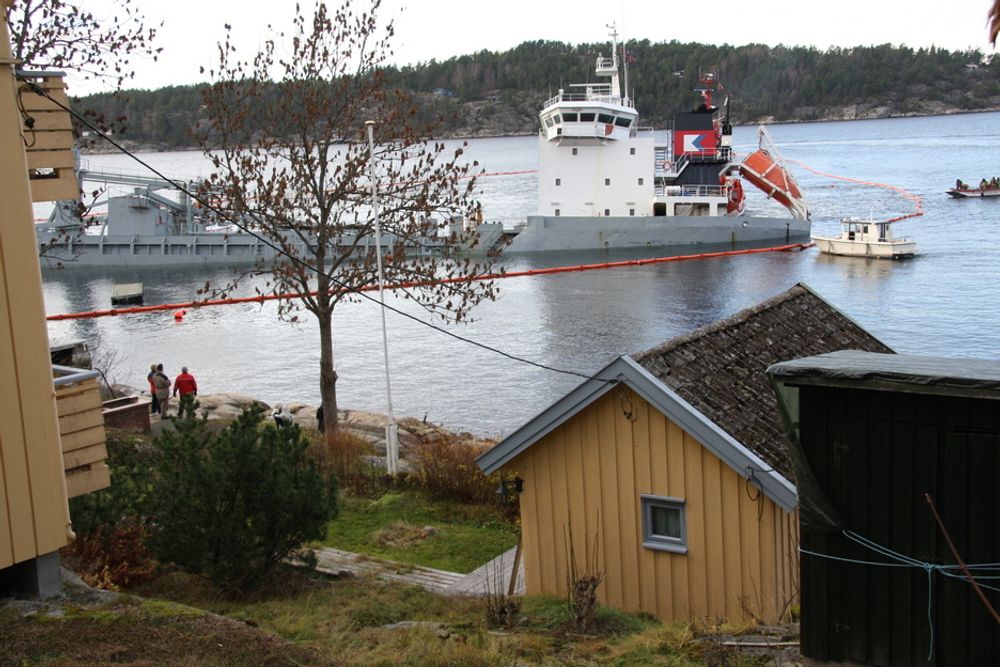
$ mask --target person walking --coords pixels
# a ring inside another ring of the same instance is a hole
[[[168,406],[171,394],[170,392],[171,384],[170,378],[163,372],[163,364],[156,365],[156,372],[153,377],[153,381],[156,387],[156,396],[159,402],[161,420],[167,417]]]
[[[156,363],[150,365],[150,371],[147,376],[147,380],[149,385],[151,397],[152,397],[151,404],[151,414],[160,414],[160,404],[156,392],[156,386],[154,381],[154,377],[156,373]]]
[[[182,400],[184,396],[190,395],[194,398],[197,394],[197,384],[195,378],[188,371],[188,367],[183,366],[179,375],[175,378],[173,386],[173,396],[175,397],[179,394]]]

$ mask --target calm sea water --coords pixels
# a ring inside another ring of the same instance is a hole
[[[897,233],[916,237],[919,257],[902,262],[829,257],[814,251],[778,253],[502,281],[500,299],[475,308],[472,323],[448,327],[454,333],[546,365],[586,373],[595,371],[618,355],[640,351],[740,310],[803,281],[900,353],[997,358],[1000,321],[1000,201],[952,201],[943,193],[959,177],[968,182],[1000,174],[1000,113],[958,116],[770,126],[770,131],[785,155],[824,172],[900,186],[923,198],[926,216],[897,225]],[[279,322],[273,305],[241,305],[197,310],[177,324],[169,312],[49,324],[51,339],[85,339],[93,347],[116,352],[113,380],[142,388],[150,362],[162,362],[171,376],[186,364],[197,377],[202,393],[240,391],[270,402],[318,402],[318,332],[312,321],[297,325]],[[390,312],[388,318],[394,412],[426,418],[454,428],[495,435],[507,434],[577,384],[580,379],[523,364],[461,342]],[[46,311],[58,313],[107,308],[114,283],[143,282],[148,303],[191,301],[199,284],[225,282],[231,269],[65,270],[44,275]],[[378,313],[373,304],[342,305],[335,315],[335,348],[341,407],[385,411],[384,376]],[[892,191],[825,178],[796,167],[795,172],[813,211],[814,234],[834,234],[844,215],[882,216],[913,211],[913,204]],[[480,196],[488,218],[514,224],[535,209],[535,174],[484,177]],[[535,169],[535,137],[472,140],[469,152],[489,173]],[[174,177],[195,177],[208,171],[199,153],[161,153],[142,156]],[[509,269],[616,258],[598,255],[509,260]],[[139,171],[125,156],[94,156],[89,166]],[[736,128],[735,141],[740,152],[752,150],[757,140],[753,128]],[[776,212],[777,208],[759,193],[750,193],[751,210]]]

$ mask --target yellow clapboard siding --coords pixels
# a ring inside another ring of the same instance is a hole
[[[650,441],[651,421],[647,403],[630,390],[636,413],[636,419],[633,424],[635,485],[634,496],[637,504],[635,518],[636,541],[639,546],[637,552],[639,576],[645,581],[639,585],[639,607],[642,611],[655,615],[659,613],[658,594],[664,588],[657,574],[656,560],[653,551],[641,546],[643,536],[641,494],[652,494],[652,465]]]
[[[729,618],[738,618],[743,612],[741,601],[747,599],[747,592],[743,588],[741,554],[744,547],[740,535],[740,522],[739,495],[744,492],[742,480],[730,467],[722,465],[721,470],[723,549],[723,559],[726,599],[726,607],[725,616]]]
[[[38,150],[27,153],[27,165],[28,169],[73,169],[76,163],[75,156],[71,150]]]
[[[37,131],[66,130],[71,131],[73,127],[70,115],[64,111],[60,110],[49,112],[36,112],[31,116],[34,120],[33,129]],[[22,133],[26,133],[30,131],[27,127],[22,126]]]
[[[64,456],[69,453],[77,450],[106,442],[106,433],[102,425],[70,433],[63,434],[61,437]]]
[[[604,572],[605,580],[598,592],[601,601],[625,609],[650,612],[665,620],[743,619],[750,613],[768,622],[777,621],[794,573],[789,561],[790,537],[780,533],[789,530],[795,519],[764,497],[759,505],[748,498],[744,478],[630,390],[624,398],[617,387],[583,410],[507,465],[507,469],[521,471],[526,484],[522,505],[526,582],[529,594],[565,595],[569,564],[565,539],[571,538],[579,573]],[[688,552],[682,555],[642,547],[641,493],[682,499],[685,503]],[[600,541],[600,563],[594,564],[591,554],[596,540]],[[622,403],[630,405],[636,421],[631,423],[623,414]],[[768,518],[758,520],[758,506]]]
[[[38,178],[30,180],[32,202],[42,202],[62,200],[79,200],[80,192],[79,185],[71,169],[57,169],[58,177],[54,178]]]
[[[64,467],[68,474],[72,469],[107,460],[107,450],[104,442],[90,446],[76,449],[70,452],[64,454]]]
[[[99,409],[76,414],[72,414],[59,418],[59,428],[61,433],[65,434],[69,434],[89,429],[98,426],[103,426],[103,414]]]
[[[600,491],[603,505],[601,546],[604,554],[603,567],[606,573],[603,598],[604,602],[619,608],[623,608],[623,579],[620,537],[620,519],[619,506],[621,501],[618,488],[615,436],[615,417],[613,400],[609,400],[615,393],[611,392],[596,404],[597,429],[602,477]]]
[[[36,128],[34,131],[28,130],[24,135],[25,139],[29,145],[27,149],[29,154],[34,151],[59,150],[68,150],[73,148],[74,144],[73,134],[71,130],[61,130],[41,131]]]
[[[60,111],[67,113],[60,104],[66,107],[70,107],[68,98],[64,90],[56,88],[47,90],[49,98],[41,96],[30,90],[24,90],[21,95],[21,103],[24,109],[30,116],[33,112],[42,111]]]
[[[628,387],[620,386],[611,392],[619,395],[612,408],[614,416],[618,487],[620,502],[619,540],[622,563],[623,606],[627,609],[640,609],[640,583],[638,550],[641,546],[642,536],[641,526],[637,522],[641,509],[640,499],[636,492],[634,452],[635,442],[633,423],[625,413],[626,408],[635,417],[638,410],[637,401],[641,399]]]
[[[57,410],[60,417],[64,417],[75,414],[87,412],[100,411],[102,406],[100,391],[96,384],[91,384],[82,391],[74,391],[73,393],[63,394],[57,389],[56,393],[57,403]]]
[[[72,498],[105,488],[110,485],[110,475],[108,467],[102,463],[98,463],[85,468],[79,468],[72,471],[67,471],[66,477],[67,495]]]
[[[17,109],[15,79],[11,71],[9,43],[5,24],[0,24],[0,153],[0,186],[4,199],[0,212],[0,266],[6,298],[2,368],[4,383],[14,385],[15,399],[4,403],[4,423],[20,421],[20,427],[4,427],[5,483],[12,526],[23,521],[22,513],[27,514],[33,526],[33,545],[26,543],[23,532],[15,527],[15,561],[56,551],[67,543],[69,519],[49,354],[31,198],[27,177],[28,165],[21,133],[22,119]],[[17,465],[8,465],[7,453]]]

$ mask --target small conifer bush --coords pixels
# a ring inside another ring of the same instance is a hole
[[[167,430],[158,438],[153,463],[155,486],[150,497],[150,514],[153,520],[152,545],[159,558],[205,576],[227,590],[243,592],[308,541],[324,538],[327,523],[336,516],[338,508],[336,478],[322,471],[316,461],[307,454],[308,443],[297,425],[278,426],[264,422],[261,406],[255,405],[244,410],[240,417],[221,431],[208,428],[205,417],[196,416],[198,403],[185,396],[172,430]]]

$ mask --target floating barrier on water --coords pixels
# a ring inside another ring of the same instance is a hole
[[[804,242],[771,247],[711,252],[590,264],[575,265],[457,277],[452,279],[419,281],[386,285],[386,289],[402,289],[435,285],[565,273],[628,267],[665,263],[719,258],[775,252],[803,250],[814,246],[814,242]],[[277,294],[166,304],[52,315],[46,316],[48,321],[83,319],[174,310],[178,312],[187,313],[185,309],[248,303],[260,303],[273,300],[300,298],[306,293]],[[378,290],[377,284],[350,291],[364,292]],[[315,290],[308,295],[317,295]]]

